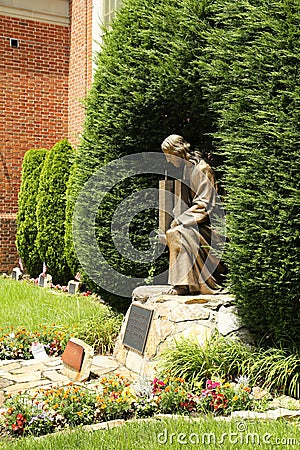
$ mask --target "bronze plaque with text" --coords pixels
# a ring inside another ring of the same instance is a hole
[[[132,304],[129,314],[126,328],[123,340],[123,345],[137,351],[143,355],[144,351],[148,334],[153,314],[153,310],[148,309]]]

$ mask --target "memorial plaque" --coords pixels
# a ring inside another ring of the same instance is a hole
[[[152,310],[132,304],[129,314],[126,328],[123,340],[123,345],[143,354],[145,347],[150,326],[153,314],[153,310]]]
[[[85,353],[84,348],[76,343],[69,340],[62,356],[62,361],[67,364],[71,367],[75,369],[76,371],[80,372],[82,365]]]

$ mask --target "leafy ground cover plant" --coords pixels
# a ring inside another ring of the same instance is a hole
[[[300,363],[297,349],[253,347],[238,340],[236,341],[224,338],[216,335],[202,346],[196,341],[183,339],[177,341],[174,347],[163,354],[159,366],[161,371],[171,370],[175,376],[182,375],[193,387],[202,386],[206,379],[218,378],[233,381],[240,376],[248,376],[251,383],[278,394],[290,395],[296,398],[300,398]]]

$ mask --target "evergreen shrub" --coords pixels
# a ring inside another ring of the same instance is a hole
[[[86,117],[82,140],[75,159],[74,169],[70,179],[67,212],[66,250],[68,262],[74,273],[79,264],[72,246],[72,217],[75,201],[85,183],[97,169],[113,160],[126,155],[142,152],[161,152],[160,145],[164,138],[171,133],[182,134],[193,143],[200,143],[204,140],[203,129],[207,129],[206,109],[203,104],[201,91],[194,88],[192,83],[182,83],[181,73],[190,57],[187,39],[181,32],[181,24],[184,1],[172,0],[150,0],[146,2],[142,0],[125,1],[110,29],[105,32],[103,46],[98,56],[94,82],[86,103]],[[158,178],[150,175],[131,178],[118,184],[113,191],[106,195],[100,206],[96,220],[96,234],[100,250],[110,265],[118,272],[143,279],[148,277],[150,270],[157,274],[168,268],[166,253],[153,264],[140,261],[134,261],[121,255],[116,249],[112,240],[110,227],[113,214],[121,201],[142,188],[158,187]],[[136,249],[143,251],[149,247],[148,236],[153,229],[158,227],[157,212],[147,209],[134,217],[130,225],[130,238]],[[108,299],[108,294],[89,280],[89,285]],[[123,289],[119,279],[115,279],[121,294]],[[90,191],[90,204],[97,193]],[[85,207],[82,208],[82,217],[87,217]],[[116,232],[122,237],[122,229]],[[90,258],[97,257],[91,253]],[[105,276],[105,267],[102,271]]]
[[[38,231],[36,241],[36,245],[38,249],[41,260],[45,262],[49,272],[52,276],[55,283],[65,283],[70,279],[71,275],[65,256],[64,250],[65,244],[64,238],[65,232],[66,198],[66,192],[73,156],[73,149],[68,141],[65,139],[54,145],[48,153],[40,176],[39,193],[36,209]]]
[[[196,35],[201,35],[206,44],[197,50],[191,67],[202,86],[204,95],[214,115],[217,128],[213,135],[219,152],[226,158],[224,166],[226,189],[227,228],[229,240],[227,247],[226,258],[230,271],[229,278],[231,291],[236,297],[240,312],[245,324],[259,336],[270,341],[300,344],[299,332],[300,321],[299,276],[300,251],[299,241],[299,193],[300,167],[299,163],[300,101],[299,75],[300,59],[300,15],[299,2],[295,0],[254,1],[214,0],[208,1],[205,13],[205,25],[200,21],[195,1],[187,0],[190,5],[190,19]]]
[[[18,253],[26,270],[32,277],[36,277],[41,271],[42,267],[42,263],[35,243],[37,234],[36,206],[38,195],[38,190],[40,174],[43,166],[47,150],[43,149],[33,149],[26,152],[22,164],[22,173],[21,184],[18,199],[17,228],[16,243]]]

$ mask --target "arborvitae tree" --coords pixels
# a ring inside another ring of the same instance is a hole
[[[37,200],[40,174],[43,166],[47,150],[43,149],[33,149],[27,151],[24,157],[22,167],[22,174],[21,183],[18,200],[17,226],[16,243],[18,253],[26,270],[32,277],[36,277],[41,272],[42,264],[35,243],[37,234],[36,205]]]
[[[36,241],[36,245],[38,249],[41,260],[45,262],[48,268],[48,272],[52,275],[54,282],[58,283],[67,282],[71,275],[64,254],[65,218],[66,210],[66,188],[73,156],[73,151],[69,142],[65,139],[52,146],[54,147],[48,153],[40,176],[39,193],[36,210],[38,231]]]
[[[75,164],[69,186],[67,232],[67,260],[75,273],[77,261],[71,246],[72,238],[72,218],[74,203],[84,184],[98,168],[113,160],[126,155],[152,151],[161,153],[160,145],[164,138],[171,133],[181,133],[193,143],[201,143],[205,137],[203,131],[208,129],[206,113],[207,109],[203,106],[201,90],[193,90],[193,84],[181,84],[180,75],[190,57],[190,53],[186,40],[181,31],[182,10],[184,6],[184,0],[126,0],[109,32],[105,34],[103,47],[97,58],[97,68],[92,89],[86,102],[86,118],[82,141],[75,160]],[[112,217],[121,200],[144,187],[158,187],[157,177],[145,176],[132,179],[118,185],[101,203],[96,221],[96,234],[101,252],[116,271],[135,277],[146,278],[151,265],[142,261],[135,262],[122,256],[115,248],[112,240],[110,228]],[[143,250],[149,245],[148,238],[150,231],[157,227],[157,216],[148,210],[134,217],[131,226],[131,239],[136,248]],[[156,261],[156,272],[166,267],[166,257]],[[90,189],[90,200],[86,198],[84,204],[90,203],[98,194]],[[120,296],[124,290],[120,280],[115,280],[120,288]],[[83,207],[82,215],[85,221],[88,214]],[[88,251],[87,246],[82,246],[81,253]],[[86,257],[97,258],[96,253]]]
[[[202,86],[204,94],[217,120],[216,145],[226,159],[224,167],[227,193],[226,205],[229,243],[226,256],[230,271],[230,291],[235,294],[241,315],[246,325],[259,336],[283,342],[300,342],[298,330],[300,325],[299,274],[299,173],[300,94],[299,83],[300,53],[300,12],[298,0],[251,1],[217,0],[208,1],[205,12],[206,26],[200,21],[194,1],[188,0],[191,23],[195,33],[205,38],[205,46],[198,49],[191,67]]]

